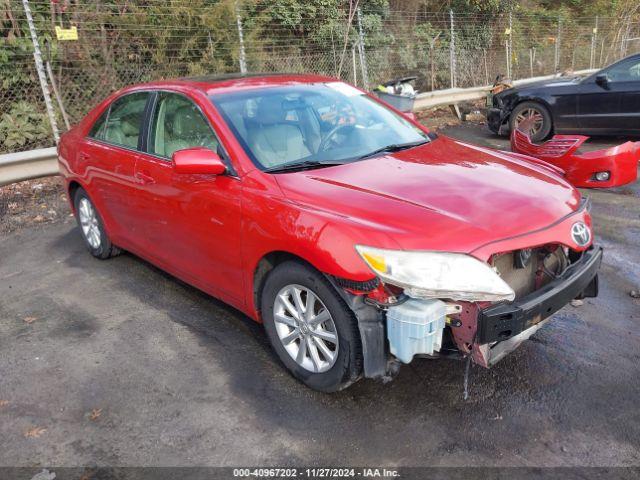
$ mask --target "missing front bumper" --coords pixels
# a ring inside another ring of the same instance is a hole
[[[546,319],[575,298],[585,296],[597,296],[597,273],[602,259],[603,247],[595,246],[583,254],[582,258],[574,264],[562,275],[535,292],[515,302],[498,304],[479,311],[478,321],[477,342],[480,346],[479,351],[482,357],[481,363],[488,367],[496,363],[534,333],[543,325],[547,323]]]

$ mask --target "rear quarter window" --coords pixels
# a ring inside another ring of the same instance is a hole
[[[90,138],[100,139],[100,140],[104,138],[104,133],[109,112],[110,108],[107,108],[94,123],[88,134]]]

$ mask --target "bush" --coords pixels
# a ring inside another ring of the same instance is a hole
[[[8,152],[16,149],[16,147],[22,147],[26,145],[37,146],[45,139],[51,138],[51,133],[46,114],[40,113],[33,105],[26,101],[18,101],[10,106],[9,111],[4,113],[0,117],[0,151]]]

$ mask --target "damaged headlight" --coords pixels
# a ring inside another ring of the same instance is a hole
[[[388,250],[358,245],[356,249],[362,258],[378,277],[386,282],[403,288],[409,296],[420,298],[444,298],[467,301],[489,301],[512,300],[516,297],[513,289],[506,284],[488,264],[466,254],[425,251],[408,251]]]

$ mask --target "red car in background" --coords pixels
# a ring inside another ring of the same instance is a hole
[[[58,148],[60,167],[86,246],[95,257],[106,259],[126,249],[260,321],[280,359],[296,377],[314,389],[336,392],[362,377],[386,377],[416,357],[469,357],[483,366],[491,366],[547,322],[549,316],[575,297],[597,295],[597,273],[603,250],[593,244],[588,203],[553,167],[436,135],[370,95],[338,80],[313,75],[275,75],[173,80],[128,87],[110,96],[62,138]]]

